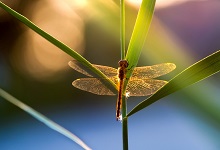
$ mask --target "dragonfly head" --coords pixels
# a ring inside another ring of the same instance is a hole
[[[127,68],[128,67],[128,63],[127,60],[121,60],[118,62],[119,66],[120,67]]]

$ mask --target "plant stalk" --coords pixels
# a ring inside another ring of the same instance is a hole
[[[125,58],[125,2],[124,0],[120,0],[120,32],[121,48],[121,60],[124,60]],[[127,120],[127,116],[126,118],[127,112],[127,107],[126,98],[123,94],[122,99],[122,128],[123,144],[123,150],[128,150],[128,135]],[[126,84],[123,88],[123,92],[124,93],[126,92],[124,92],[126,88],[125,89]]]
[[[120,0],[120,33],[121,47],[121,60],[124,60],[125,58],[125,4],[124,0]]]
[[[127,107],[126,98],[124,95],[122,98],[122,119],[123,117],[122,122],[122,128],[123,142],[123,150],[128,150],[128,130],[127,119],[126,114],[127,116]]]

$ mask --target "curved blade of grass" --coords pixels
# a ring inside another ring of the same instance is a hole
[[[44,31],[37,26],[28,19],[22,15],[12,9],[0,1],[0,7],[16,18],[27,26],[34,31],[56,46],[62,50],[87,67],[96,74],[102,78],[103,78],[107,79],[108,83],[104,83],[113,91],[115,91],[117,88],[117,86],[106,76],[99,70],[96,68],[88,61],[82,56],[80,54],[73,50],[69,47],[55,38]],[[110,86],[109,84],[110,82]]]
[[[128,78],[131,76],[133,69],[137,65],[141,51],[145,41],[150,26],[154,11],[154,8],[156,0],[143,0],[140,8],[138,14],[136,21],[131,38],[129,43],[128,50],[126,56],[126,60],[128,61],[129,65],[129,69],[126,74],[127,78]]]
[[[137,65],[141,51],[145,41],[151,22],[154,10],[155,2],[157,0],[143,0],[140,8],[138,14],[136,21],[128,48],[127,54],[125,59],[127,60],[129,64],[129,68],[126,73],[126,78],[129,79],[133,71],[133,68]],[[128,136],[127,121],[127,117],[125,117],[126,112],[127,114],[126,104],[125,100],[126,101],[125,97],[123,97],[122,107],[123,121],[122,119],[123,127],[123,149],[126,150],[128,149]],[[121,7],[121,15],[122,15],[121,19],[122,24],[121,33],[122,37],[121,40],[122,44],[121,55],[122,53],[121,58],[124,59],[124,37],[123,39],[124,33],[124,28],[125,30],[124,24],[124,20],[125,16],[123,10],[124,12],[124,3],[122,0]],[[128,80],[124,80],[124,86],[123,91],[125,91]]]
[[[147,35],[153,15],[155,3],[156,0],[143,0],[140,8],[138,14],[136,21],[128,48],[127,54],[125,59],[127,60],[129,64],[129,68],[126,73],[126,78],[129,79],[133,71],[133,68],[137,65],[139,57]],[[123,149],[126,150],[128,149],[128,136],[127,121],[127,117],[125,117],[127,110],[126,101],[125,97],[123,97],[122,107],[123,121],[122,119],[123,127]],[[124,23],[125,22],[124,17],[125,19],[124,10],[124,1],[122,0],[121,3],[121,43],[121,58],[124,59],[124,55],[125,49],[124,51],[125,43],[125,38],[122,38],[126,35],[124,33],[125,28]],[[128,80],[125,80],[124,83],[123,91],[125,91]]]
[[[164,86],[153,95],[147,99],[140,103],[129,112],[127,116],[130,116],[137,112],[141,110],[160,99],[168,95],[186,87],[202,80],[220,71],[220,50],[218,50],[218,51],[212,54],[197,62],[183,71],[172,79]]]
[[[154,11],[155,4],[156,0],[143,0],[140,7],[137,17],[133,31],[129,44],[128,49],[126,56],[126,60],[127,60],[129,64],[128,68],[126,72],[126,76],[127,80],[124,81],[124,89],[122,90],[125,90],[130,77],[131,77],[133,70],[137,65],[141,52],[143,46],[150,26]]]
[[[78,144],[79,145],[86,150],[91,150],[84,142],[75,135],[66,129],[56,123],[40,113],[35,110],[29,106],[25,104],[0,88],[0,96],[7,100],[9,102],[15,105],[23,110],[29,114],[33,117],[40,121],[46,125],[50,128],[58,132],[67,137]]]

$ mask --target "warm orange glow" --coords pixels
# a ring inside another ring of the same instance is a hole
[[[20,72],[40,80],[46,80],[52,76],[56,73],[61,71],[67,67],[67,62],[72,59],[71,57],[53,45],[37,34],[31,30],[27,30],[20,38],[17,43],[14,47],[15,51],[12,60],[12,62]],[[84,23],[80,17],[66,2],[62,1],[53,1],[49,0],[47,1],[39,1],[30,9],[25,11],[28,15],[33,12],[30,19],[41,28],[53,36],[78,52],[83,49],[83,27]]]

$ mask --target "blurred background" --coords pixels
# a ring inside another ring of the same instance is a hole
[[[67,64],[72,58],[51,44],[4,11],[0,8],[0,87],[27,104],[75,134],[94,150],[122,150],[121,123],[116,122],[115,115],[116,96],[99,96],[78,90],[71,85],[72,81],[83,76],[70,68]],[[177,150],[196,150],[220,150],[220,144],[220,94],[219,73],[205,80],[166,97],[130,117],[129,122],[129,149],[134,150]],[[87,0],[43,0],[39,1],[27,0],[3,0],[3,2],[28,18],[41,28],[72,48],[81,54],[92,63],[116,67],[120,58],[119,9],[119,1]],[[148,36],[139,61],[139,66],[156,64],[166,62],[176,63],[177,69],[161,79],[168,80],[192,64],[212,53],[220,49],[220,1],[216,0],[157,0],[155,13]],[[46,150],[50,149],[57,150],[78,150],[83,149],[62,135],[52,130],[23,111],[0,97],[0,150]],[[128,44],[141,0],[126,0],[126,38]],[[129,110],[147,97],[132,97],[127,100]]]

